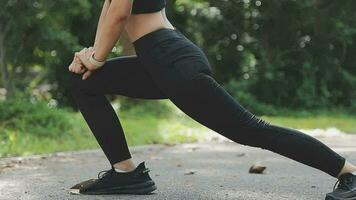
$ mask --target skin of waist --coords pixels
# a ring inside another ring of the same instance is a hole
[[[174,29],[174,27],[162,13],[160,10],[159,12],[143,14],[139,14],[131,15],[130,16],[125,27],[130,42],[132,42],[136,40],[146,34],[160,28],[169,28]]]

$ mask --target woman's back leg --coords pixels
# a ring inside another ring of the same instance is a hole
[[[242,106],[208,73],[198,73],[194,78],[184,81],[177,81],[171,82],[155,77],[157,83],[175,105],[192,118],[205,126],[234,141],[241,144],[266,149],[300,162],[307,165],[321,170],[335,177],[336,177],[344,165],[345,159],[318,140],[300,131],[271,124],[257,117]],[[174,80],[180,80],[177,76]],[[182,76],[181,80],[185,79]]]

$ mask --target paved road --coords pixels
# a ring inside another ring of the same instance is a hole
[[[23,158],[8,158],[0,160],[0,200],[14,200],[18,199],[25,200],[79,200],[83,199],[96,200],[132,199],[177,200],[219,199],[264,200],[313,200],[324,199],[325,194],[331,190],[336,180],[325,173],[269,151],[233,143],[227,140],[222,142],[204,142],[169,146],[165,145],[148,145],[130,148],[136,163],[146,160],[146,166],[151,169],[150,175],[156,182],[158,188],[152,195],[100,195],[96,196],[72,195],[68,193],[68,188],[78,182],[90,178],[95,178],[100,170],[108,169],[109,165],[101,149],[75,152],[48,154]],[[340,138],[341,137],[318,138],[351,161],[356,163],[356,136]],[[264,174],[248,174],[248,168],[256,162],[268,166]],[[187,176],[187,172],[195,172]]]

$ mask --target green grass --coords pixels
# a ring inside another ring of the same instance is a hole
[[[288,110],[280,110],[278,116],[271,116],[265,115],[259,116],[263,119],[272,123],[292,128],[301,129],[319,129],[336,128],[346,133],[356,134],[356,115],[352,113],[348,110],[336,108],[332,110],[316,110],[312,111],[300,110],[296,111]]]
[[[80,112],[71,112],[58,109],[57,111],[51,110],[53,116],[60,115],[61,119],[68,119],[67,123],[63,126],[63,120],[59,126],[36,127],[36,125],[30,124],[18,117],[14,120],[6,120],[7,123],[0,123],[0,157],[16,156],[23,155],[29,155],[62,151],[67,151],[100,148],[100,147]],[[183,123],[179,116],[171,113],[161,114],[157,114],[157,111],[153,112],[143,109],[141,105],[136,108],[117,112],[124,130],[126,139],[129,146],[133,146],[145,144],[170,144],[177,143],[194,142],[204,136],[197,130],[202,130],[201,127],[195,128],[197,131],[191,131],[190,123]],[[43,128],[47,129],[48,134],[45,134],[45,130],[40,129],[41,135],[34,131],[26,131],[26,123],[29,129],[39,128]],[[12,128],[17,124],[21,124],[21,128]],[[49,114],[43,114],[47,120]],[[8,121],[14,121],[10,127]],[[38,113],[32,113],[36,116],[41,115]],[[61,126],[66,127],[60,130]],[[161,103],[157,103],[156,107]],[[28,115],[26,119],[30,118]],[[42,110],[42,113],[46,112]]]
[[[23,134],[13,131],[9,131],[10,144],[4,145],[0,148],[0,155],[7,157],[7,156],[30,155],[42,153],[47,153],[61,151],[88,149],[100,148],[94,136],[82,118],[81,113],[73,113],[72,120],[75,120],[79,127],[77,128],[78,132],[68,131],[64,130],[61,136],[55,138],[49,137],[38,136],[31,134]],[[189,125],[182,123],[172,118],[160,118],[150,115],[145,115],[138,117],[123,113],[120,113],[121,120],[120,121],[124,129],[127,142],[129,146],[133,146],[145,144],[169,144],[190,142],[194,142],[204,135],[198,135],[198,131],[188,131],[192,129]],[[201,127],[197,127],[196,130],[202,129]],[[192,134],[189,132],[195,132]]]
[[[351,133],[356,134],[356,118],[355,116],[351,116],[337,115],[330,114],[329,116],[323,115],[318,116],[302,117],[295,117],[291,116],[287,117],[286,116],[282,117],[261,116],[261,118],[271,122],[275,124],[286,126],[291,128],[302,129],[317,129],[315,128],[325,129],[329,128],[334,127],[346,133]]]
[[[94,136],[91,132],[80,112],[72,112],[68,110],[61,110],[59,109],[50,111],[44,115],[43,124],[48,121],[54,124],[42,127],[33,124],[28,125],[29,129],[34,129],[34,131],[26,129],[27,120],[31,120],[29,113],[25,113],[26,118],[17,117],[16,120],[3,120],[0,124],[0,157],[37,154],[64,151],[100,148]],[[139,105],[133,109],[123,109],[118,112],[119,118],[125,132],[125,136],[130,147],[143,144],[152,144],[163,143],[167,144],[193,142],[204,138],[206,133],[209,129],[195,121],[176,108],[169,100],[162,100],[159,102],[149,104],[149,109],[143,107]],[[322,112],[314,113],[294,112],[280,114],[284,116],[261,116],[261,118],[278,125],[299,129],[309,129],[334,127],[348,133],[352,133],[356,134],[356,115],[348,115],[341,112]],[[165,106],[170,112],[155,111],[160,106]],[[42,116],[38,113],[32,113],[40,120]],[[43,114],[46,108],[41,107]],[[61,120],[58,125],[54,122]],[[20,124],[20,127],[15,127],[16,124]],[[31,111],[34,112],[40,107]],[[68,119],[67,122],[63,119]]]
[[[65,116],[70,118],[73,122],[78,125],[72,129],[66,130],[62,130],[61,134],[56,136],[51,135],[47,136],[32,134],[28,132],[19,130],[14,130],[7,127],[0,127],[5,134],[2,135],[2,144],[0,148],[0,157],[14,156],[25,155],[30,155],[43,153],[47,153],[59,151],[74,150],[78,150],[88,148],[96,148],[97,146],[96,142],[92,137],[87,130],[86,126],[82,122],[82,121],[77,114],[69,114]],[[48,130],[49,132],[52,130]]]

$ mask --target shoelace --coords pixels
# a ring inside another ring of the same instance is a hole
[[[109,174],[113,173],[114,171],[114,170],[112,167],[111,169],[105,170],[100,171],[98,174],[98,179],[100,179],[108,175]],[[150,171],[150,169],[149,168],[145,168],[141,173],[145,173]],[[103,173],[102,177],[101,175],[100,177],[101,173]]]
[[[98,179],[100,179],[108,175],[109,174],[111,174],[114,170],[112,167],[111,169],[105,170],[100,171],[98,174]],[[103,173],[102,176],[101,175],[100,177],[101,173]]]
[[[352,189],[350,185],[353,183],[353,179],[349,177],[341,180],[339,180],[337,181],[334,186],[333,189],[333,190],[337,189],[335,188],[337,184],[338,182],[339,184],[337,188],[345,190],[350,190]]]

